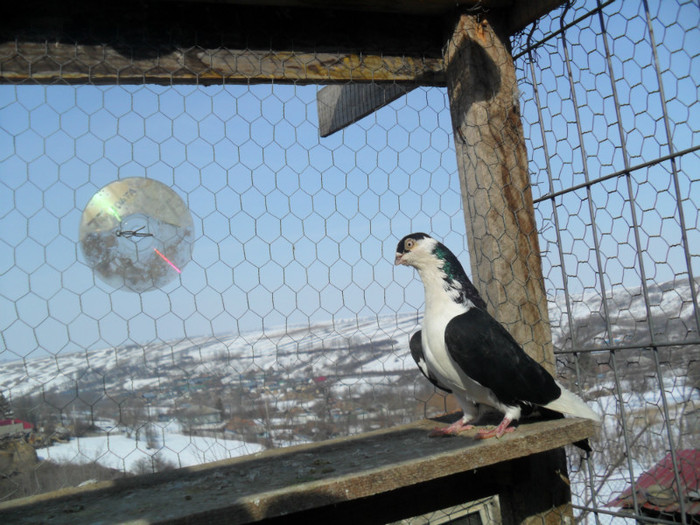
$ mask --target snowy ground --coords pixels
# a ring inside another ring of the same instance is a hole
[[[40,459],[51,460],[57,463],[71,462],[78,463],[96,462],[105,467],[133,473],[143,472],[144,467],[148,470],[154,461],[164,462],[176,468],[189,466],[256,453],[264,449],[261,445],[237,440],[194,436],[188,436],[178,432],[179,428],[175,425],[167,425],[156,438],[149,441],[156,446],[149,448],[146,440],[142,436],[138,439],[121,431],[90,437],[76,438],[67,443],[39,449],[37,453]]]

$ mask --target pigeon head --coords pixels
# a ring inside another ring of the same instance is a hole
[[[418,232],[407,235],[399,241],[396,251],[395,265],[405,265],[414,267],[420,273],[424,283],[430,282],[435,278],[442,282],[445,289],[454,292],[456,302],[464,302],[468,300],[480,308],[486,308],[485,303],[467,276],[461,264],[454,254],[444,245],[427,234]]]
[[[449,279],[459,279],[466,275],[460,263],[451,251],[444,245],[427,234],[418,232],[407,235],[399,242],[396,252],[395,264],[412,266],[418,270],[440,270],[445,273],[445,277]]]
[[[429,267],[435,266],[436,262],[434,251],[438,243],[435,239],[424,233],[413,233],[404,237],[398,244],[396,252],[395,264],[411,266],[420,270]]]

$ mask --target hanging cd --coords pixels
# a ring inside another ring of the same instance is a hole
[[[80,244],[87,263],[102,280],[116,288],[124,287],[135,292],[142,292],[161,287],[178,277],[191,258],[194,237],[192,216],[182,199],[169,187],[157,181],[138,177],[133,177],[112,182],[98,191],[89,201],[82,215],[79,233]]]

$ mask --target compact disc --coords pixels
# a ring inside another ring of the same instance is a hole
[[[79,238],[82,251],[87,263],[100,279],[116,288],[124,287],[135,292],[142,292],[161,287],[179,277],[183,269],[191,259],[194,236],[193,221],[190,211],[178,194],[161,182],[139,177],[131,177],[112,182],[98,191],[89,201],[83,213],[79,231]]]

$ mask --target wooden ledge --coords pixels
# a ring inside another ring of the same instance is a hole
[[[245,523],[306,514],[305,521],[313,522],[313,512],[321,510],[327,522],[357,522],[357,509],[364,505],[362,523],[388,521],[386,498],[401,494],[401,501],[413,503],[413,492],[428,493],[430,486],[437,495],[430,505],[450,503],[452,497],[438,502],[458,478],[462,502],[502,492],[500,485],[512,486],[514,477],[522,476],[523,463],[517,461],[593,436],[596,428],[591,421],[580,419],[556,420],[521,424],[516,431],[498,439],[474,440],[475,431],[465,432],[456,437],[429,438],[428,433],[437,423],[429,420],[346,438],[267,451],[253,455],[178,470],[68,489],[0,503],[0,522],[21,524],[34,523],[193,523],[202,520],[209,523]],[[412,512],[421,513],[426,503],[417,502],[390,518],[401,519]],[[334,511],[338,513],[337,519],[328,517]]]

